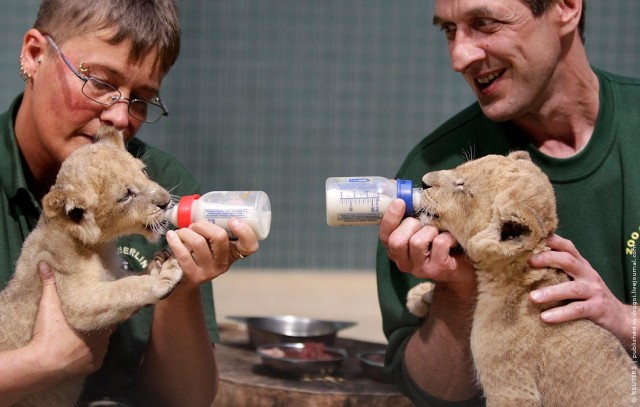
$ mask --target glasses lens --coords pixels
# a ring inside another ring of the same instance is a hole
[[[152,123],[158,120],[161,116],[165,114],[164,110],[161,106],[142,100],[135,99],[130,102],[129,111],[130,115],[135,118],[142,121]]]
[[[83,86],[82,91],[85,96],[98,103],[105,105],[111,105],[120,99],[121,93],[115,88],[113,86],[101,81],[91,78],[89,78]]]

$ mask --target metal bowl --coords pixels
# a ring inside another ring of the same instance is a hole
[[[267,344],[258,347],[256,351],[261,358],[264,365],[268,367],[282,372],[299,376],[312,375],[330,375],[336,372],[341,366],[348,355],[344,349],[331,347],[326,347],[323,343],[315,342],[308,342],[304,343],[287,343]]]
[[[333,345],[338,331],[356,325],[356,322],[342,321],[334,321],[322,320],[288,315],[286,316],[256,317],[247,317],[231,316],[226,318],[246,324],[251,345],[255,348],[265,344],[276,343],[319,342],[329,345]]]
[[[393,382],[393,378],[385,372],[384,364],[385,350],[373,350],[371,351],[366,351],[360,352],[356,355],[360,362],[360,365],[363,372],[367,377],[380,382],[391,383]]]

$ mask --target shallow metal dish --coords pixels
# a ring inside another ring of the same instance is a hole
[[[317,346],[325,344],[316,342],[314,343],[285,343],[269,344],[258,347],[256,351],[261,358],[264,365],[270,368],[283,372],[299,376],[310,375],[330,375],[336,372],[341,366],[348,355],[345,349],[323,346],[322,353],[324,357],[320,359],[311,359],[305,355],[305,351],[312,345],[317,350]]]
[[[256,348],[262,345],[272,343],[291,343],[312,341],[313,342],[321,342],[327,345],[333,345],[337,334],[340,330],[354,326],[357,323],[348,321],[330,321],[288,315],[286,316],[251,317],[230,316],[226,318],[246,324],[251,345]]]
[[[366,376],[374,380],[382,382],[391,383],[393,382],[393,378],[385,372],[384,365],[385,350],[373,350],[371,351],[366,351],[360,352],[356,355],[360,362],[361,369]]]

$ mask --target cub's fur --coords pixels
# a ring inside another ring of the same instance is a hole
[[[170,194],[146,176],[144,164],[126,151],[121,134],[108,127],[102,127],[96,136],[96,142],[79,148],[64,161],[58,173],[56,183],[43,199],[43,212],[36,227],[26,240],[16,266],[15,275],[0,295],[0,350],[8,350],[24,346],[30,341],[43,287],[38,272],[38,264],[43,261],[49,264],[54,271],[57,289],[68,323],[78,330],[85,332],[106,328],[125,320],[142,307],[154,303],[170,294],[182,277],[182,272],[175,259],[157,258],[148,275],[126,275],[120,268],[114,240],[123,235],[140,234],[151,240],[157,240],[163,231],[163,210],[170,202]],[[61,384],[52,390],[35,394],[21,402],[18,406],[70,406],[76,401],[81,391],[84,377]]]
[[[474,264],[476,271],[478,294],[471,335],[471,348],[478,379],[486,397],[488,406],[632,406],[632,379],[637,378],[637,367],[617,338],[605,329],[586,319],[559,324],[545,324],[540,318],[541,311],[551,307],[532,304],[528,295],[534,289],[568,281],[567,275],[556,269],[530,267],[528,260],[532,254],[548,250],[544,239],[557,228],[557,218],[553,188],[545,174],[531,161],[528,153],[520,151],[506,156],[487,156],[464,164],[452,170],[432,172],[425,175],[424,205],[421,221],[450,232],[458,241]],[[424,283],[412,288],[407,306],[417,316],[425,316],[429,309],[424,300],[433,287],[433,283]]]

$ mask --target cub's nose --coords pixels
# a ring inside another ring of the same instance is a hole
[[[424,175],[421,180],[423,189],[427,189],[431,188],[436,185],[437,181],[437,176],[438,176],[436,172],[429,172]]]
[[[154,200],[157,207],[163,210],[167,209],[171,202],[171,196],[166,190],[162,189],[154,191]]]

